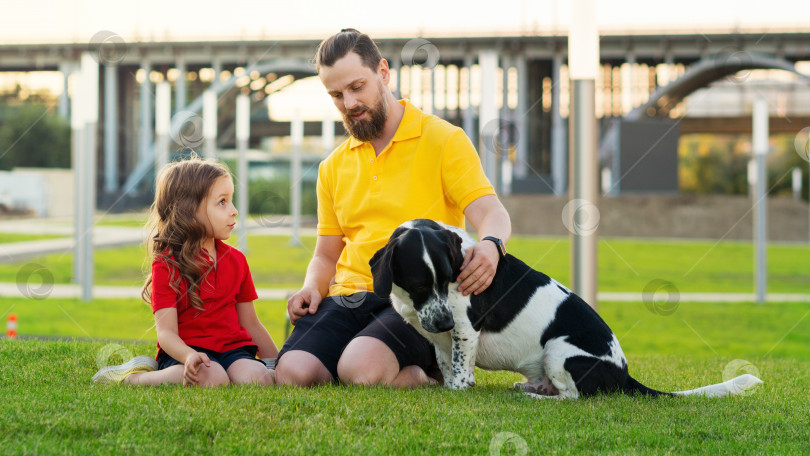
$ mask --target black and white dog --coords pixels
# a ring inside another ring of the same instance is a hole
[[[474,366],[489,370],[517,371],[526,377],[526,382],[516,383],[515,387],[535,397],[572,398],[604,392],[638,393],[651,396],[666,395],[701,395],[716,397],[737,394],[763,382],[749,373],[721,383],[687,391],[664,393],[644,386],[629,375],[625,356],[616,337],[608,326],[588,304],[561,284],[510,255],[503,258],[491,285],[480,295],[463,296],[457,289],[456,281],[465,251],[475,242],[464,230],[424,219],[405,222],[396,229],[385,246],[370,259],[374,291],[379,296],[390,296],[395,310],[434,345],[438,362],[447,388],[462,389],[474,385]]]

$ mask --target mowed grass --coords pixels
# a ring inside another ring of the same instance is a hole
[[[154,321],[149,307],[136,299],[82,301],[50,297],[43,299],[2,298],[0,316],[16,313],[20,336],[73,336],[77,340],[0,340],[0,446],[6,454],[408,454],[810,454],[810,378],[810,307],[805,303],[675,303],[672,314],[654,313],[642,302],[599,302],[599,312],[620,340],[633,376],[648,386],[662,390],[680,390],[723,381],[730,374],[753,372],[766,382],[751,395],[720,399],[690,398],[652,400],[640,397],[604,396],[569,402],[532,400],[509,389],[521,377],[515,373],[477,371],[477,386],[462,393],[434,387],[403,391],[377,387],[329,386],[311,389],[287,388],[231,387],[208,390],[170,386],[147,388],[94,386],[90,379],[100,366],[120,363],[133,355],[155,355]],[[640,291],[653,279],[671,281],[681,292],[751,291],[752,259],[750,245],[740,243],[610,240],[600,242],[600,291]],[[285,237],[251,237],[249,259],[257,286],[299,287],[315,240],[305,237],[304,248],[292,248]],[[770,291],[807,293],[810,251],[804,246],[770,245]],[[564,283],[569,283],[569,245],[567,239],[517,238],[510,242],[511,252]],[[97,275],[104,284],[141,285],[142,246],[97,252]],[[259,299],[254,306],[279,347],[284,341],[285,302]],[[43,258],[57,283],[69,281],[70,256]],[[13,282],[21,265],[0,265],[0,280]]]
[[[153,319],[149,307],[135,299],[99,300],[51,299],[3,299],[3,314],[16,313],[20,335],[80,336],[81,340],[53,341],[32,339],[0,340],[0,444],[6,454],[97,454],[399,454],[807,454],[810,450],[810,421],[808,417],[810,378],[810,306],[804,303],[679,303],[669,316],[651,312],[644,303],[600,303],[599,312],[619,337],[633,376],[654,389],[680,390],[723,381],[730,375],[753,372],[766,382],[751,395],[720,399],[688,398],[652,400],[640,397],[604,396],[572,402],[534,401],[509,389],[521,377],[515,373],[477,371],[477,386],[462,393],[432,387],[405,391],[376,387],[327,386],[313,389],[234,387],[206,390],[169,386],[150,388],[93,386],[90,378],[100,366],[119,363],[134,355],[155,355]],[[260,318],[280,346],[284,338],[284,301],[259,301],[255,304]]]
[[[57,239],[63,236],[51,235],[25,234],[26,233],[0,233],[0,244],[5,244],[21,242],[34,241],[40,240]]]
[[[725,335],[744,332],[759,315],[756,307],[726,308],[722,304],[709,313],[685,305],[670,317],[652,315],[644,320],[661,319],[670,329],[662,332],[656,324],[636,323],[626,307],[622,318],[607,317],[622,340],[634,376],[649,386],[664,390],[679,390],[722,381],[724,369],[735,359],[745,358],[766,383],[749,395],[720,399],[605,396],[565,402],[533,400],[509,389],[520,377],[514,373],[477,371],[477,386],[460,393],[437,387],[409,390],[331,385],[312,389],[281,387],[229,387],[207,390],[174,386],[152,387],[96,386],[89,380],[99,366],[118,363],[132,355],[155,353],[153,344],[102,340],[89,341],[0,340],[0,443],[5,454],[288,454],[292,455],[443,454],[809,454],[808,386],[810,359],[806,350],[769,350],[772,345],[783,346],[785,333],[798,337],[792,343],[808,345],[807,319],[801,320],[802,307],[791,305],[768,309],[785,317],[750,335],[750,344],[740,344],[746,336],[737,335],[730,344],[711,331],[711,327],[726,326]],[[682,320],[703,317],[725,318],[725,322],[690,323],[702,336],[688,335],[674,315],[696,312]],[[626,304],[603,305],[606,317]],[[732,314],[746,320],[746,324],[732,324]],[[791,333],[789,317],[800,320]],[[712,348],[692,341],[702,337]]]
[[[599,244],[598,275],[600,291],[642,292],[653,279],[669,282],[680,292],[753,292],[753,250],[750,243],[734,242],[659,240],[601,239]],[[302,247],[291,246],[289,236],[249,236],[248,261],[257,287],[298,288],[302,284],[307,265],[314,251],[315,237],[302,237]],[[799,244],[771,244],[768,248],[768,291],[774,293],[810,293],[810,246]],[[565,284],[570,284],[570,243],[568,238],[544,238],[517,236],[509,242],[509,251],[528,264]],[[145,249],[143,245],[95,251],[95,277],[97,285],[141,286],[144,278]],[[15,282],[22,267],[30,262],[40,265],[52,275],[55,283],[70,283],[72,271],[72,254],[55,254],[14,264],[0,264],[0,282]],[[230,242],[235,245],[237,240],[233,236]]]
[[[618,337],[627,356],[631,358],[635,355],[671,354],[696,357],[761,358],[766,356],[810,360],[810,306],[806,303],[769,303],[763,306],[752,303],[676,303],[673,314],[663,315],[651,311],[643,302],[602,302],[597,310]],[[42,300],[19,298],[3,298],[0,318],[4,319],[12,312],[18,317],[18,333],[23,336],[54,336],[148,342],[151,351],[156,337],[151,307],[136,299],[97,299],[89,303],[76,299],[49,298]],[[279,300],[257,300],[254,304],[260,319],[280,347],[285,339],[286,318],[286,302]]]

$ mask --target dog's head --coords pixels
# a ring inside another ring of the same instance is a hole
[[[393,292],[397,298],[413,306],[424,329],[435,333],[447,331],[455,327],[452,311],[447,301],[448,293],[452,285],[456,280],[463,262],[462,239],[457,235],[431,220],[419,219],[406,223],[396,229],[385,246],[376,253],[370,261],[374,292],[377,296],[386,297]]]

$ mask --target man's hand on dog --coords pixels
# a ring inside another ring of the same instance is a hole
[[[310,314],[315,314],[322,299],[321,293],[316,289],[310,288],[303,288],[290,297],[287,308],[289,317],[291,324],[295,325],[298,319],[309,313]]]
[[[461,272],[456,280],[460,283],[457,290],[466,296],[472,293],[477,295],[486,290],[491,283],[496,272],[499,259],[498,247],[492,242],[486,241],[477,243],[465,251],[464,261],[460,269]]]

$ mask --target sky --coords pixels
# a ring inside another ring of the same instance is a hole
[[[407,2],[372,2],[365,0],[300,0],[292,2],[273,0],[129,0],[0,0],[0,45],[59,42],[88,43],[98,31],[108,31],[120,36],[124,42],[151,41],[237,40],[310,38],[321,39],[345,27],[354,27],[375,37],[422,37],[496,35],[533,35],[566,34],[573,12],[573,0],[411,0]],[[740,30],[763,32],[771,30],[810,30],[810,4],[807,0],[729,1],[681,0],[663,2],[659,0],[594,0],[600,33],[704,33]],[[277,107],[273,116],[286,117],[282,106],[305,99],[319,112],[336,114],[317,80],[304,80],[271,97]],[[29,74],[0,75],[0,85],[5,86],[19,82],[32,87],[49,87],[53,93],[62,91],[59,74]]]
[[[194,1],[138,0],[0,0],[0,44],[48,42],[88,42],[95,33],[102,30],[112,31],[128,41],[227,39],[321,38],[345,27],[353,27],[375,36],[511,35],[565,33],[572,13],[572,0],[450,0],[411,0],[407,2],[373,2],[357,0],[300,0],[292,2],[273,0],[198,0]],[[731,1],[684,0],[671,1],[641,0],[595,0],[597,7],[597,22],[602,33],[655,31],[704,32],[715,30],[791,28],[798,30],[810,28],[810,3],[805,0]]]

